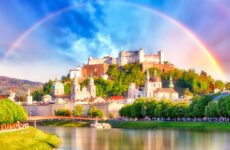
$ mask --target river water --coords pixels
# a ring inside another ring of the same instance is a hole
[[[49,133],[53,133],[59,136],[62,140],[62,145],[56,149],[61,150],[230,150],[230,132],[209,132],[195,131],[173,130],[164,130],[158,129],[148,130],[118,129],[103,129],[85,128],[63,127],[49,127],[43,126],[38,128],[44,131]]]

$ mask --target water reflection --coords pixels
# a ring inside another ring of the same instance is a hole
[[[230,149],[230,137],[229,132],[206,132],[194,131],[172,130],[134,130],[118,129],[104,130],[89,128],[83,128],[61,127],[38,127],[42,130],[47,132],[56,134],[61,137],[63,144],[57,149],[61,150],[65,149],[66,150],[124,150],[122,149],[129,150],[208,150],[225,150]]]

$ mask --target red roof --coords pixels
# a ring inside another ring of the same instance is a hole
[[[110,97],[110,100],[122,100],[123,98],[123,96],[114,96]]]
[[[11,90],[12,94],[13,93],[15,92],[15,88],[12,87]]]

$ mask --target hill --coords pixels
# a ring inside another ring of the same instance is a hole
[[[43,83],[39,82],[35,82],[27,80],[13,78],[4,76],[0,76],[0,94],[8,94],[10,89],[11,88],[13,87],[14,88],[16,92],[16,96],[22,96],[26,95],[27,89],[30,89],[31,91],[38,90],[43,88]]]

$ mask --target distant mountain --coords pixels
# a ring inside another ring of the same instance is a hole
[[[0,94],[8,94],[10,89],[10,88],[14,88],[16,92],[16,96],[25,96],[26,94],[27,89],[30,89],[31,91],[38,90],[43,88],[43,83],[39,82],[35,82],[27,80],[12,78],[4,76],[0,76]]]

